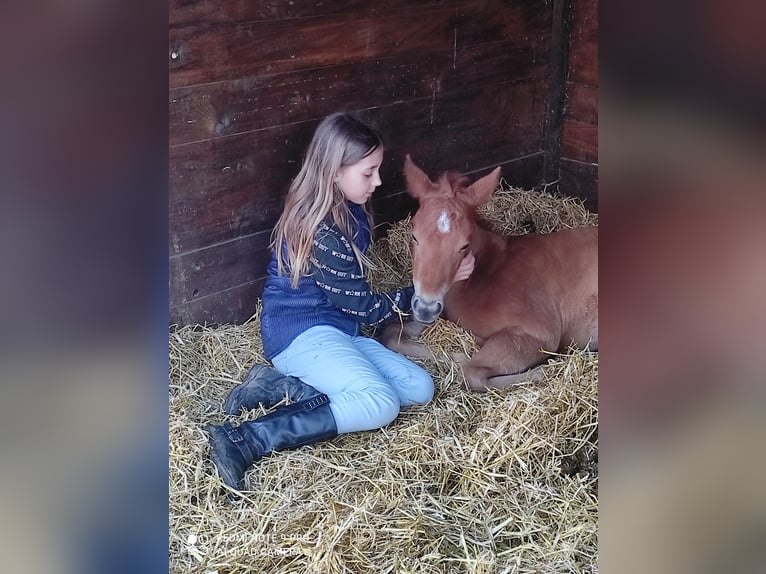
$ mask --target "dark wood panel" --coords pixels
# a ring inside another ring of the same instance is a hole
[[[544,109],[545,77],[539,77],[504,85],[476,86],[459,93],[444,94],[433,99],[377,108],[365,111],[365,115],[388,134],[389,149],[388,158],[396,169],[391,181],[397,189],[404,189],[400,172],[405,153],[410,153],[416,161],[430,167],[431,173],[452,169],[466,173],[490,165],[501,163],[541,151],[541,122]]]
[[[478,1],[460,12],[453,6],[417,6],[405,11],[389,11],[376,15],[335,15],[293,20],[239,22],[231,24],[193,24],[171,28],[169,32],[170,88],[349,63],[366,61],[406,54],[422,56],[437,53],[456,57],[457,50],[465,46],[523,38],[536,43],[534,30],[546,28],[546,9],[532,8],[533,2],[516,2],[500,6]]]
[[[169,311],[170,323],[181,326],[188,324],[206,324],[210,326],[217,326],[223,324],[241,324],[252,316],[263,290],[264,278],[259,278],[253,282],[233,287],[224,291],[214,293],[206,297],[197,299],[191,302],[170,307]]]
[[[542,182],[542,170],[543,166],[544,154],[542,151],[531,155],[494,165],[490,164],[485,169],[467,175],[473,180],[488,173],[498,165],[502,168],[501,176],[509,185],[526,189],[531,189]]]
[[[297,173],[302,156],[316,126],[316,121],[299,124],[172,148],[170,152],[169,187],[169,237],[171,254],[176,254],[267,229],[272,227],[281,210],[284,193],[291,177]]]
[[[454,24],[454,45],[458,47],[489,42],[501,42],[516,38],[537,41],[534,37],[538,30],[551,30],[552,3],[535,0],[514,0],[499,2],[479,0],[465,2],[457,9]]]
[[[573,7],[573,14],[570,38],[571,39],[569,60],[570,64],[568,80],[598,86],[598,0],[578,0]]]
[[[240,284],[252,282],[260,277],[264,276],[269,256],[269,230],[170,258],[169,272],[170,284],[170,306],[179,306]]]
[[[414,52],[423,55],[441,50],[443,54],[452,45],[454,8],[435,7],[425,10],[421,15],[405,19],[401,16],[389,14],[381,17],[361,17],[339,16],[272,22],[250,22],[208,27],[190,26],[170,29],[170,86],[174,87],[219,81],[228,79],[270,74],[367,60]]]
[[[560,162],[560,167],[559,190],[563,194],[583,199],[587,208],[594,212],[598,212],[598,164],[585,163],[562,158]]]
[[[594,124],[589,124],[577,122],[569,120],[565,120],[562,129],[561,140],[561,154],[562,158],[572,159],[585,162],[598,163],[598,126]]]
[[[594,86],[572,82],[567,82],[566,89],[565,117],[578,122],[596,124],[598,123],[598,88]]]
[[[264,77],[254,77],[171,90],[169,107],[170,141],[171,146],[324,117],[341,105],[347,108],[365,108],[428,97],[451,91],[463,90],[466,85],[489,85],[517,80],[543,73],[547,64],[547,31],[539,30],[544,40],[539,43],[510,42],[466,47],[457,51],[456,57],[446,54],[413,55],[292,72]]]
[[[459,89],[470,84],[484,85],[514,81],[542,73],[547,68],[550,51],[550,26],[546,25],[530,31],[530,35],[516,39],[496,43],[462,47],[457,49],[450,66],[445,69],[439,77],[439,87],[445,91]]]
[[[283,195],[290,176],[296,173],[304,149],[313,131],[314,124],[301,124],[174,148],[170,149],[169,178],[169,233],[170,253],[175,254],[203,247],[210,244],[257,232],[272,226],[281,209]]]
[[[384,105],[393,101],[424,97],[430,93],[439,69],[446,66],[447,56],[427,55],[419,58],[391,59],[331,66],[264,77],[252,77],[226,82],[170,90],[170,143],[175,145],[320,118],[340,107],[348,108]],[[366,106],[354,106],[353,102],[365,101]]]
[[[289,2],[269,0],[218,0],[214,2],[207,0],[170,0],[170,25],[175,26],[191,24],[203,25],[265,20],[269,21],[335,15],[350,14],[374,16],[391,11],[409,13],[413,7],[413,0],[387,0],[384,4],[362,0],[329,0],[320,2],[294,1]],[[429,0],[417,3],[418,7],[429,6],[460,6],[466,4],[466,0]]]
[[[549,3],[542,3],[537,0],[515,0],[502,6],[493,5],[483,0],[431,0],[415,2],[411,0],[387,0],[384,4],[362,0],[332,0],[328,2],[275,2],[271,0],[253,0],[246,2],[239,0],[220,0],[213,2],[206,0],[170,0],[170,27],[177,27],[187,25],[204,26],[246,22],[289,20],[331,15],[336,17],[346,15],[373,17],[377,18],[394,13],[403,17],[418,17],[424,8],[439,7],[451,7],[461,21],[471,22],[475,15],[491,15],[509,7],[526,20],[544,19],[551,9]],[[499,18],[492,18],[489,23],[494,25],[488,29],[495,30],[494,34],[507,37],[507,33],[524,34],[526,29],[511,28]],[[474,37],[472,29],[477,26],[466,26],[459,32],[470,38]],[[488,42],[492,36],[484,24],[481,29],[482,35]],[[458,36],[458,41],[463,40],[462,36]]]
[[[170,149],[170,253],[179,253],[242,235],[271,228],[279,215],[283,196],[290,179],[297,171],[304,151],[316,126],[316,120],[176,147]],[[402,168],[404,156],[408,152],[435,170],[454,169],[465,172],[532,154],[541,150],[541,123],[545,85],[545,78],[533,78],[518,83],[472,88],[461,92],[365,110],[360,114],[380,127],[387,140],[387,151],[382,170],[384,185],[381,195],[403,191]]]

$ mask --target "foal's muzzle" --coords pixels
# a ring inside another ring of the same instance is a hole
[[[414,317],[418,322],[428,324],[433,323],[440,315],[443,309],[443,303],[438,300],[428,300],[415,295],[412,300],[412,308]]]

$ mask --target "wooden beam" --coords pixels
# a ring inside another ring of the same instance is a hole
[[[553,7],[550,57],[549,62],[549,80],[543,129],[543,149],[545,153],[545,161],[543,171],[543,178],[546,183],[555,182],[559,177],[559,164],[561,152],[560,136],[564,112],[563,106],[565,91],[568,55],[569,35],[572,6],[572,0],[553,0]]]

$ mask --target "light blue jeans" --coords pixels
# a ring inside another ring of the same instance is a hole
[[[403,356],[386,348],[376,340],[362,336],[350,336],[333,327],[327,326],[315,326],[300,335],[283,351],[272,359],[272,363],[282,374],[295,376],[328,396],[339,434],[379,428],[391,422],[398,416],[400,408],[416,404],[426,404],[433,398],[434,384],[428,372]]]

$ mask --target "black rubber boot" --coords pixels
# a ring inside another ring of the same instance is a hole
[[[236,386],[229,394],[224,404],[224,413],[237,416],[242,408],[249,409],[257,408],[260,402],[266,410],[271,408],[288,396],[291,403],[316,397],[321,393],[313,387],[292,376],[287,376],[266,365],[256,364],[247,373],[242,383]]]
[[[283,407],[254,421],[243,423],[236,428],[227,422],[220,426],[208,426],[206,430],[210,434],[211,458],[219,475],[228,486],[236,490],[242,490],[244,473],[251,465],[262,457],[277,451],[291,449],[325,440],[337,436],[337,427],[329,405],[329,398],[323,393],[315,397]]]

